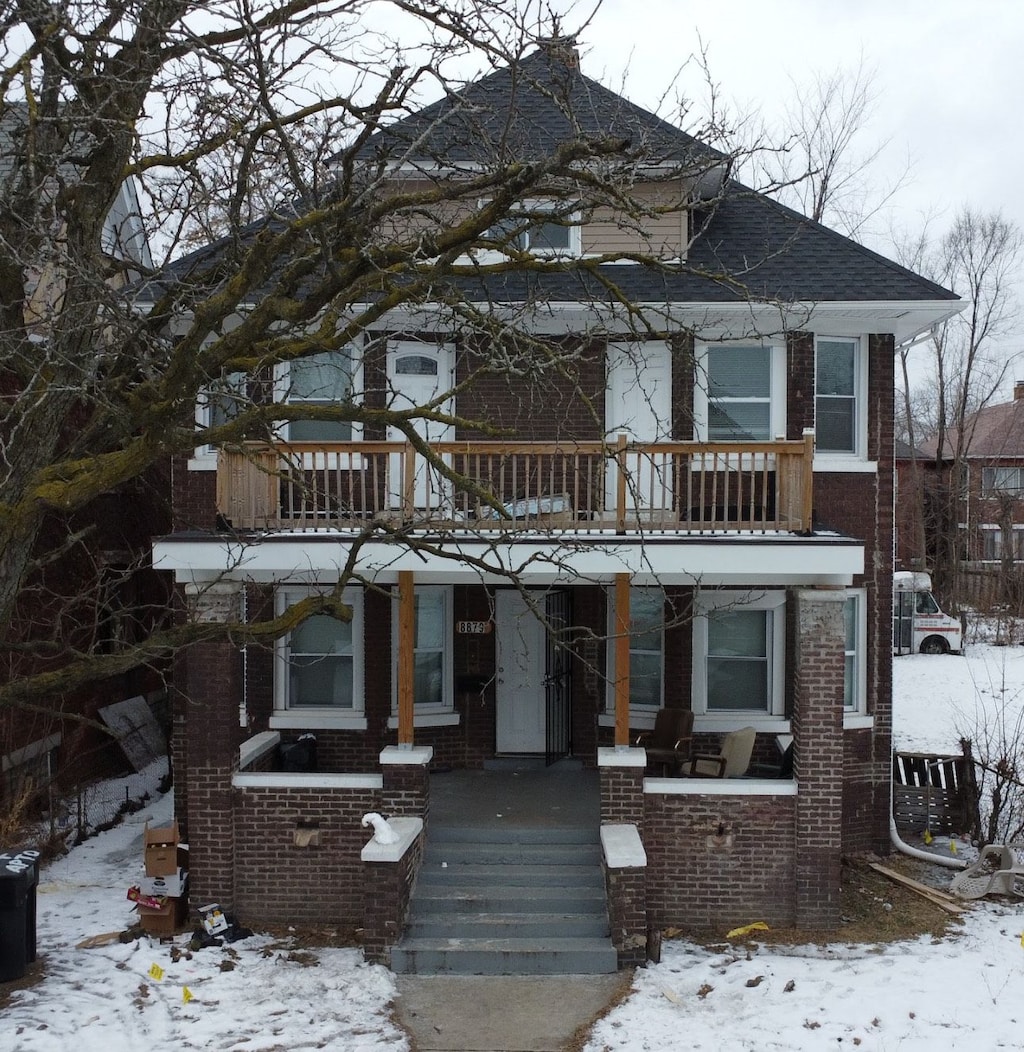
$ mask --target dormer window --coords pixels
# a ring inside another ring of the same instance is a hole
[[[481,238],[487,242],[486,248],[498,251],[514,250],[542,257],[578,257],[581,253],[580,214],[567,202],[550,200],[525,202],[514,207],[510,214],[488,229]]]

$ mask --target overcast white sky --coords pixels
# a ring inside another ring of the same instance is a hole
[[[713,79],[741,113],[760,109],[767,119],[777,118],[794,94],[791,80],[806,81],[809,73],[857,66],[862,52],[867,66],[876,70],[877,108],[865,142],[891,139],[883,157],[894,171],[912,162],[911,182],[900,196],[900,220],[913,226],[918,215],[932,211],[949,216],[963,202],[985,211],[1000,210],[1024,226],[1024,198],[1019,189],[1024,160],[1021,108],[1024,94],[1024,6],[1017,0],[861,0],[856,4],[830,0],[734,0],[719,4],[691,4],[681,0],[605,0],[585,36],[584,70],[613,85],[624,66],[629,68],[627,92],[637,103],[652,105],[672,73],[703,39]]]
[[[759,111],[767,123],[779,122],[796,95],[793,82],[808,84],[816,74],[857,66],[863,54],[865,68],[875,70],[876,109],[859,145],[862,151],[889,140],[876,168],[880,183],[889,182],[910,166],[905,185],[863,240],[884,254],[892,254],[884,236],[890,226],[913,232],[930,216],[936,237],[963,204],[983,213],[998,211],[1024,229],[1024,202],[1020,173],[1024,171],[1024,5],[1017,0],[863,0],[857,3],[834,0],[748,0],[695,4],[680,0],[605,0],[580,40],[584,72],[618,90],[626,70],[624,95],[671,118],[659,99],[675,71],[702,42],[719,95],[738,114]],[[1024,320],[1017,320],[1017,335],[999,340],[1007,355],[1024,349]],[[1024,301],[1024,280],[1020,280],[1016,299]],[[699,82],[683,81],[700,92]]]

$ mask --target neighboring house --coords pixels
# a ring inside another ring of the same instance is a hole
[[[965,475],[958,518],[963,560],[973,563],[987,563],[994,567],[1024,561],[1024,381],[1016,381],[1012,401],[986,407],[968,417],[964,424]],[[946,435],[941,462],[948,469],[958,444],[959,432],[952,430]],[[923,455],[934,463],[938,446],[937,437],[921,443]]]
[[[649,927],[725,928],[750,921],[818,929],[838,926],[841,856],[888,850],[890,805],[894,347],[961,309],[955,294],[727,179],[707,150],[710,186],[688,185],[685,202],[633,225],[611,211],[580,211],[574,224],[534,222],[511,236],[538,255],[646,252],[664,265],[610,263],[593,276],[528,273],[521,267],[478,281],[476,301],[500,312],[533,306],[537,341],[572,366],[542,382],[497,372],[444,401],[444,393],[467,379],[487,347],[440,312],[386,317],[343,355],[300,367],[291,378],[292,401],[352,398],[368,405],[440,403],[466,420],[489,420],[504,428],[500,441],[460,426],[420,432],[461,479],[447,480],[392,434],[293,424],[288,446],[221,453],[201,449],[174,475],[179,531],[157,540],[155,554],[199,619],[227,620],[264,606],[282,610],[312,589],[330,588],[351,552],[367,586],[350,586],[351,623],[315,617],[269,650],[205,641],[181,656],[177,678],[176,807],[190,843],[193,902],[217,901],[252,921],[361,927],[372,959],[387,960],[402,908],[381,923],[378,907],[413,879],[405,870],[395,884],[364,854],[363,812],[427,818],[431,768],[480,768],[497,756],[570,756],[600,771],[603,825],[637,832],[626,868],[635,879],[619,959],[629,961]],[[489,128],[528,160],[573,133],[561,97],[585,126],[658,147],[667,164],[705,149],[685,134],[585,77],[569,55],[545,47],[380,133],[363,156],[407,143],[402,178],[438,179],[474,165],[474,138]],[[663,707],[690,710],[702,750],[736,728],[756,729],[755,757],[771,759],[778,738],[793,739],[793,776],[779,780],[645,777],[645,752],[630,745]],[[605,281],[655,321],[646,336],[602,318],[586,296],[611,301]],[[274,745],[316,736],[315,771],[274,770]],[[652,159],[631,190],[653,202],[680,193]],[[624,899],[611,867],[612,914],[621,919]],[[505,564],[516,582],[483,567]],[[331,384],[315,367],[337,366]]]
[[[15,678],[58,669],[69,653],[114,653],[122,644],[140,641],[154,624],[165,618],[170,597],[164,580],[152,572],[148,558],[152,533],[167,527],[166,473],[157,471],[100,497],[74,516],[49,515],[36,541],[41,563],[31,580],[23,582],[16,615],[0,634],[1,677]],[[10,809],[26,790],[40,794],[42,806],[94,779],[127,770],[125,753],[102,727],[100,709],[138,696],[162,705],[166,693],[158,669],[145,668],[100,679],[96,684],[63,693],[54,689],[43,704],[0,709],[0,810]],[[55,189],[34,179],[32,130],[26,107],[7,104],[0,122],[0,216],[4,225],[34,222],[25,197],[44,200]],[[111,273],[110,288],[117,289],[153,266],[134,183],[125,182],[104,222],[100,243]],[[24,320],[31,339],[45,345],[49,322],[61,304],[64,276],[61,230],[48,228],[35,265],[16,258],[15,267],[26,269]],[[5,393],[17,398],[6,368],[0,375]]]
[[[930,457],[923,451],[897,439],[894,444],[895,476],[895,569],[900,570],[926,570],[929,565],[926,542],[921,517],[921,511],[926,494],[931,494],[936,475],[934,457]]]

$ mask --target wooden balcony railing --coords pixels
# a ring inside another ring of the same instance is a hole
[[[643,529],[693,533],[804,531],[811,530],[813,433],[802,439],[741,443],[665,442],[635,443],[620,435],[616,443],[587,442],[573,443],[433,442],[429,458],[409,444],[384,442],[252,444],[221,451],[218,462],[217,509],[237,529],[359,528],[381,520],[425,528],[470,529],[474,531],[538,530],[586,533]]]

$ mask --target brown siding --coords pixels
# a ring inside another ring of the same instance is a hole
[[[687,214],[682,208],[683,188],[678,180],[668,182],[639,184],[629,190],[631,210],[614,210],[604,207],[596,209],[581,231],[582,250],[586,254],[615,253],[636,253],[664,258],[675,258],[685,254]]]

